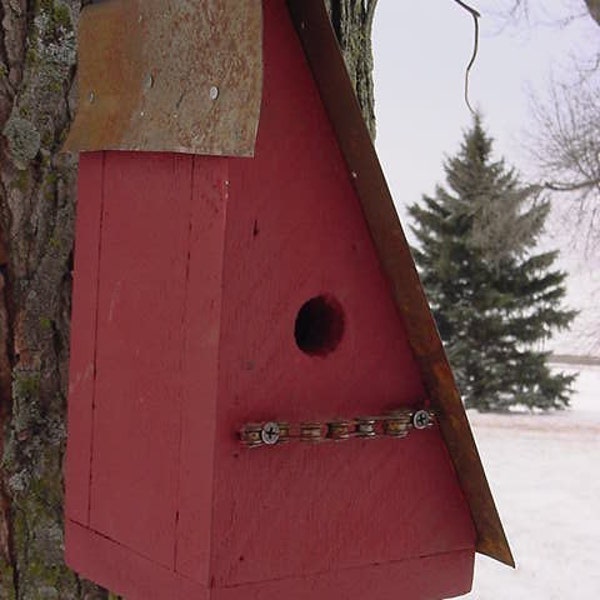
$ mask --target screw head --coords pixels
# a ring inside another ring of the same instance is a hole
[[[90,91],[89,95],[88,96],[88,101],[90,104],[94,103],[96,98],[95,93],[94,91]]]
[[[281,432],[280,428],[278,424],[274,422],[268,422],[263,425],[261,433],[261,438],[263,442],[267,445],[272,445],[276,444],[279,440]]]
[[[154,78],[152,74],[148,74],[144,82],[144,85],[147,90],[150,90],[154,85]]]
[[[431,426],[432,422],[431,417],[428,411],[424,410],[419,410],[414,413],[412,421],[413,421],[413,425],[415,429],[422,430],[427,428]]]
[[[210,87],[209,94],[211,100],[215,101],[219,97],[220,91],[218,87],[214,85]]]

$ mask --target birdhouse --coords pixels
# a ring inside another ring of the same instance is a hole
[[[512,559],[453,379],[322,0],[113,0],[84,7],[80,23],[79,110],[65,149],[80,153],[66,473],[66,561],[76,572],[132,600],[237,600],[256,598],[371,600],[447,598],[470,590],[476,550],[511,564]]]

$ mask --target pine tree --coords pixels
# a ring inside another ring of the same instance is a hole
[[[547,364],[548,353],[540,350],[541,343],[555,331],[567,328],[577,314],[560,306],[565,294],[565,273],[551,269],[558,252],[535,253],[535,248],[550,209],[549,202],[538,198],[535,190],[522,184],[514,169],[507,167],[504,160],[494,161],[492,157],[493,140],[484,132],[480,117],[476,115],[472,127],[465,135],[459,153],[444,164],[447,187],[438,186],[433,197],[424,196],[422,204],[413,204],[409,208],[418,245],[413,251],[445,347],[466,406],[486,410],[503,410],[515,405],[544,409],[562,408],[568,405],[573,376],[551,372]]]

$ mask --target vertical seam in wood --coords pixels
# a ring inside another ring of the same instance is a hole
[[[188,314],[188,304],[191,260],[194,206],[195,175],[196,163],[195,157],[191,156],[190,192],[189,197],[186,254],[185,281],[181,329],[181,347],[179,367],[181,383],[186,380],[183,376],[186,363],[187,334]],[[182,386],[179,390],[179,422],[177,480],[175,493],[176,507],[174,518],[174,530],[175,536],[173,554],[173,570],[177,573],[178,547],[178,536],[181,499],[181,486],[183,451],[183,426],[185,393]]]
[[[100,279],[104,219],[105,197],[106,163],[107,153],[102,151],[100,195],[100,206],[98,248],[96,270],[96,292],[93,355],[93,379],[91,417],[89,468],[87,520],[88,527],[91,522],[94,449],[95,415],[96,403],[97,366],[98,344],[99,316],[100,290],[101,278]]]

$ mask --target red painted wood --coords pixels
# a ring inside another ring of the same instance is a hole
[[[111,591],[125,597],[129,600],[207,600],[210,596],[207,587],[178,575],[171,570],[163,567],[119,544],[71,521],[67,521],[65,525],[66,543],[66,559],[68,564],[84,577],[94,581],[110,583]]]
[[[474,550],[475,536],[470,516],[438,430],[403,441],[384,440],[309,447],[302,445],[240,453],[231,433],[243,423],[266,419],[306,420],[380,413],[390,408],[424,401],[422,381],[375,254],[354,189],[282,0],[265,4],[265,82],[263,104],[255,160],[232,160],[231,193],[228,209],[223,306],[213,540],[213,572],[219,587],[314,574],[458,550]],[[346,332],[337,350],[326,357],[307,356],[298,349],[293,336],[296,314],[305,301],[320,294],[333,294],[345,310]]]
[[[103,230],[101,250],[97,354],[96,404],[94,414],[94,444],[92,466],[90,526],[95,530],[164,566],[174,567],[181,423],[183,344],[191,201],[192,156],[108,152],[106,156]]]
[[[211,596],[212,600],[262,600],[266,598],[283,598],[287,600],[342,600],[350,599],[405,600],[414,599],[429,600],[452,597],[464,594],[470,591],[473,571],[473,555],[471,551],[459,551],[404,561],[373,565],[361,568],[331,571],[326,573],[214,590]]]
[[[179,468],[179,487],[176,567],[178,572],[203,583],[209,582],[210,550],[213,495],[212,486],[215,436],[221,309],[223,250],[227,194],[228,160],[220,158],[194,157],[193,192],[190,225],[189,267],[186,285],[186,307],[185,311],[182,379],[183,383],[181,461]]]
[[[379,414],[390,408],[426,403],[422,380],[375,253],[353,185],[282,0],[265,0],[264,47],[265,86],[255,159],[241,159],[119,152],[83,156],[81,176],[69,426],[67,560],[76,570],[131,600],[209,598],[232,600],[275,594],[293,600],[332,598],[385,600],[400,597],[412,600],[442,598],[469,590],[476,539],[472,521],[439,431],[415,432],[405,440],[384,439],[317,446],[298,444],[250,451],[240,448],[235,433],[244,422],[271,419],[306,420]],[[298,310],[308,299],[321,294],[333,295],[343,309],[345,328],[339,347],[326,356],[307,356],[295,343],[294,326]],[[95,379],[84,376],[96,361]]]
[[[82,153],[79,162],[77,214],[74,270],[77,274],[74,280],[72,304],[68,417],[69,429],[66,464],[66,489],[65,510],[67,517],[84,524],[88,524],[89,512],[89,489],[92,436],[92,416],[94,393],[96,332],[99,249],[101,226],[103,171],[104,153]]]
[[[466,593],[471,589],[473,559],[471,551],[462,551],[367,567],[294,578],[226,588],[209,588],[178,575],[75,523],[67,520],[65,530],[68,563],[86,578],[96,581],[111,581],[113,591],[131,600],[259,600],[269,597],[297,600],[364,598],[383,600],[448,598]]]

